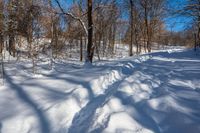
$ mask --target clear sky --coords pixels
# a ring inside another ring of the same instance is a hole
[[[181,16],[175,16],[167,15],[168,17],[164,19],[165,25],[167,30],[172,31],[170,30],[174,31],[178,31],[176,32],[184,30],[186,27],[186,26],[190,20],[189,18]],[[179,9],[185,4],[187,0],[168,0],[168,5],[169,3],[168,7],[172,9]],[[70,6],[73,2],[75,0],[58,0],[60,1],[62,6],[65,7]],[[122,0],[118,0],[120,1]]]
[[[165,21],[166,29],[170,31],[172,31],[170,30],[178,32],[183,30],[186,28],[187,28],[187,26],[191,19],[186,17],[184,17],[178,16],[180,17],[175,17],[167,18]]]
[[[184,30],[188,24],[191,20],[192,19],[185,16],[177,15],[173,15],[169,14],[168,16],[169,17],[165,19],[165,23],[167,30],[172,31],[170,30],[174,31],[178,31],[176,32]],[[168,0],[168,8],[171,10],[181,10],[181,9],[187,2],[187,0]]]

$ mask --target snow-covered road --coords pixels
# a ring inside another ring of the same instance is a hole
[[[80,64],[70,63],[56,62],[53,70],[48,70],[48,65],[45,61],[38,64],[38,75],[31,74],[31,62],[23,61],[16,63],[9,63],[5,64],[5,69],[6,73],[4,86],[0,86],[0,133],[102,133],[153,133],[200,133],[200,56],[191,50],[187,51],[160,52],[143,55],[136,57],[123,59],[112,61],[105,61],[97,62],[92,66],[84,66]]]

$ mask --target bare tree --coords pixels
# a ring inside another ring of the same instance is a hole
[[[200,47],[200,0],[187,0],[187,2],[185,6],[184,6],[182,10],[179,11],[181,14],[191,18],[193,22],[192,21],[192,26],[195,31],[194,35],[195,37],[194,36],[195,40],[195,48],[198,47]]]
[[[86,62],[88,62],[92,63],[94,53],[93,38],[93,27],[92,12],[93,5],[91,4],[93,4],[92,0],[88,0],[87,2],[88,14],[87,12],[88,18],[88,38],[87,53]]]
[[[4,11],[3,11],[4,9],[4,5],[3,1],[0,1],[0,53],[2,53],[3,49],[4,41],[4,37],[3,33],[4,35],[4,30],[3,32],[4,28]]]
[[[131,39],[129,46],[129,56],[132,56],[133,54],[133,49],[132,51],[133,47],[133,0],[129,0],[130,2],[130,20],[131,30],[130,28],[131,32],[130,39],[131,37],[130,41]]]
[[[88,24],[88,28],[86,28],[86,24],[84,22],[80,17],[76,16],[73,14],[69,12],[65,12],[63,8],[61,6],[58,0],[56,0],[57,3],[59,7],[63,14],[64,14],[71,17],[76,20],[79,21],[83,28],[88,39],[87,38],[88,42],[87,49],[86,62],[88,62],[92,63],[94,52],[93,37],[93,23],[92,16],[93,2],[92,0],[88,0],[87,3],[87,16]]]

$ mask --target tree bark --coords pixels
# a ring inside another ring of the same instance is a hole
[[[129,56],[132,56],[133,54],[133,49],[132,51],[133,45],[133,2],[134,1],[130,0],[130,4],[131,8],[130,13],[130,21],[131,31],[131,35],[130,40],[131,38],[130,42],[129,47]]]
[[[80,61],[84,60],[83,59],[83,38],[81,34],[80,39]]]
[[[92,0],[88,0],[88,4],[87,2],[88,6],[88,15],[87,13],[88,17],[88,40],[87,51],[87,55],[86,62],[88,62],[92,63],[93,58],[94,50],[92,43],[93,39],[92,41],[93,37],[93,27],[92,12],[92,2],[93,4]]]

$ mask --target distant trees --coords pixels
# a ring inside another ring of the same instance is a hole
[[[142,47],[141,46],[143,45],[144,52],[145,51],[151,52],[152,42],[155,41],[156,36],[157,36],[156,32],[158,32],[160,30],[161,26],[163,23],[163,16],[165,9],[165,0],[126,0],[128,1],[124,1],[126,6],[128,8],[130,16],[129,19],[130,25],[130,29],[129,29],[126,31],[131,33],[129,33],[125,34],[128,35],[130,39],[129,46],[129,55],[132,56],[132,48],[134,43],[136,47],[136,51],[135,51],[137,54],[141,52]]]
[[[192,23],[191,28],[193,28],[194,32],[194,36],[195,44],[194,46],[196,50],[196,47],[200,47],[200,0],[187,0],[187,3],[186,4],[180,12],[181,12],[181,14],[185,15],[191,18],[192,19]]]
[[[94,12],[94,38],[96,53],[96,55],[97,53],[99,60],[101,55],[101,57],[108,56],[112,56],[114,53],[114,49],[116,41],[116,35],[118,27],[119,9],[117,5],[116,1],[107,1],[110,3],[97,3],[96,8],[96,9]]]
[[[87,28],[85,23],[80,16],[75,16],[77,15],[70,13],[72,12],[65,12],[63,8],[58,0],[56,0],[56,2],[58,5],[63,14],[69,16],[74,19],[78,21],[78,23],[79,21],[82,27],[85,31],[85,33],[87,36],[87,42],[88,40],[87,49],[86,62],[88,62],[92,63],[92,61],[94,53],[93,38],[93,21],[92,17],[93,1],[91,0],[87,0],[87,20],[88,26]]]
[[[100,51],[104,51],[102,53],[104,57],[105,51],[105,50],[109,50],[107,51],[112,54],[114,51],[115,40],[116,34],[116,23],[119,13],[118,15],[118,10],[116,2],[114,0],[103,2],[101,0],[97,1],[87,0],[85,10],[85,12],[83,8],[79,13],[74,13],[70,11],[64,11],[64,8],[59,4],[61,3],[57,0],[56,1],[60,9],[63,14],[70,17],[78,22],[81,26],[84,31],[84,33],[87,37],[86,60],[85,58],[86,62],[92,62],[95,51],[96,51],[98,57],[100,60]],[[81,45],[80,51],[82,54],[82,39],[80,39]],[[80,2],[82,3],[82,1],[78,1],[76,2],[79,3],[79,8],[80,6]],[[93,5],[95,5],[94,9]],[[87,14],[87,19],[86,17]],[[81,53],[80,56],[82,55]]]
[[[188,34],[186,35],[185,36],[188,43],[189,45],[191,42],[191,34],[193,37],[193,45],[195,49],[198,47],[200,47],[200,0],[187,0],[183,3],[182,4],[180,0],[179,3],[176,4],[181,5],[176,9],[174,9],[172,5],[173,13],[173,15],[178,16],[185,17],[185,21],[181,22],[184,23],[185,23],[186,27],[184,28],[186,29],[185,34]],[[189,39],[190,42],[188,42]]]
[[[8,38],[9,42],[8,40],[9,52],[11,56],[12,54],[15,58],[16,49],[15,48],[15,38],[17,26],[17,17],[16,13],[17,9],[19,6],[17,5],[18,3],[19,2],[10,0],[8,4],[8,10],[7,25],[7,32]]]
[[[19,56],[20,51],[23,44],[23,50],[28,53],[27,57],[31,59],[33,63],[33,66],[36,66],[36,60],[41,52],[50,54],[51,60],[62,57],[70,58],[73,54],[75,58],[79,57],[79,60],[92,63],[94,57],[100,60],[101,58],[110,56],[111,58],[116,52],[116,44],[123,45],[129,44],[129,47],[126,53],[130,56],[144,52],[151,52],[152,46],[161,44],[166,45],[174,43],[185,44],[182,40],[191,40],[191,36],[187,35],[189,32],[193,32],[193,40],[195,37],[196,46],[200,44],[200,27],[199,20],[200,22],[199,11],[199,0],[189,0],[182,8],[182,10],[178,11],[182,15],[190,16],[193,20],[192,27],[194,30],[189,29],[184,35],[179,33],[171,33],[165,29],[164,14],[167,0],[126,0],[122,1],[114,0],[74,0],[71,5],[60,4],[65,1],[57,0],[43,0],[39,1],[35,0],[18,0],[20,1],[12,0],[7,0],[5,1],[0,1],[0,53],[3,49],[3,46],[7,45],[7,49],[12,56]]]
[[[4,5],[3,1],[0,1],[0,52],[1,54],[3,50],[4,40],[4,12],[3,14],[4,10]]]

